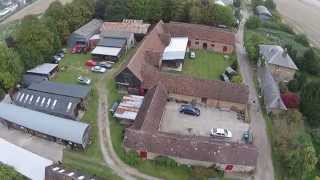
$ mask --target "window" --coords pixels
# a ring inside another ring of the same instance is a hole
[[[199,42],[197,41],[194,43],[197,45],[199,45]]]
[[[26,103],[27,102],[30,95],[28,93],[25,98],[23,103]]]
[[[44,96],[41,102],[41,105],[40,105],[42,108],[46,99]]]
[[[40,96],[39,95],[36,101],[36,104],[34,105],[38,105],[38,104],[40,100]]]
[[[51,98],[49,98],[46,105],[46,108],[48,108],[51,102]]]
[[[223,52],[225,52],[229,49],[228,48],[227,46],[223,46]]]
[[[34,95],[31,95],[30,100],[29,98],[29,103],[30,105],[33,99]]]
[[[203,49],[207,49],[207,43],[203,43]]]
[[[65,112],[69,112],[72,106],[72,103],[70,101],[67,108],[67,111]]]
[[[23,93],[20,98],[19,100],[21,103],[23,99],[25,95],[25,94]]]
[[[215,47],[215,44],[211,44],[211,47]]]
[[[55,107],[57,102],[57,100],[55,99],[51,107],[52,111]]]

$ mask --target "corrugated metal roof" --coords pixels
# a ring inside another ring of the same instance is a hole
[[[74,33],[85,37],[88,38],[89,38],[93,35],[98,32],[101,26],[102,26],[103,22],[102,20],[94,19],[92,20],[86,24],[75,31]]]
[[[111,47],[120,48],[124,47],[126,43],[126,39],[120,38],[104,38],[100,39],[97,45],[98,46]]]
[[[22,83],[25,87],[30,85],[34,83],[39,83],[45,80],[49,80],[46,77],[32,74],[24,74],[22,78]]]
[[[163,55],[162,59],[165,60],[183,60],[185,57],[185,55],[187,47],[188,41],[188,37],[173,37],[172,39],[171,37],[170,43],[165,49],[163,53]]]
[[[10,104],[0,103],[0,118],[21,126],[22,126],[41,133],[80,144],[84,144],[83,139],[85,135],[86,131],[89,126],[88,124],[58,117],[35,111],[24,108],[14,105]]]
[[[91,54],[100,55],[114,56],[118,56],[121,50],[121,48],[109,47],[97,46],[91,53]]]
[[[135,120],[141,106],[143,102],[144,97],[143,96],[129,95],[128,96],[124,96],[121,102],[118,106],[116,112],[114,113],[114,117],[122,119],[133,120]]]
[[[42,74],[49,75],[56,67],[57,69],[58,64],[55,64],[45,63],[40,65],[39,65],[34,68],[27,71],[27,73]]]
[[[15,104],[30,109],[58,116],[66,118],[75,119],[76,117],[75,110],[81,101],[79,98],[68,97],[64,96],[57,95],[36,91],[25,89],[22,90],[16,93],[13,99]]]
[[[44,180],[45,178],[45,168],[53,163],[52,161],[39,156],[31,152],[19,147],[4,140],[0,138],[0,154],[1,154],[0,158],[0,162],[4,164],[8,165],[12,167],[17,171],[26,177],[33,180]],[[7,178],[3,177],[1,177],[5,179]]]
[[[132,32],[128,32],[114,31],[102,31],[100,36],[106,38],[118,38],[131,39],[129,38],[133,36],[133,33]]]
[[[89,95],[90,89],[90,87],[82,85],[75,85],[59,83],[48,81],[43,81],[39,83],[35,83],[29,86],[28,89],[42,92],[59,95],[72,97],[79,98],[85,98]]]

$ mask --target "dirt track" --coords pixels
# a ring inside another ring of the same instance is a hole
[[[16,13],[12,15],[2,22],[0,24],[3,24],[14,21],[15,20],[22,19],[24,16],[29,15],[40,14],[44,12],[49,6],[51,3],[55,1],[56,0],[37,0],[37,1],[21,10]],[[72,0],[58,0],[64,4],[69,3],[67,2],[72,2]]]
[[[297,32],[306,34],[314,46],[320,47],[320,0],[275,0],[273,1],[277,4],[277,8],[282,16],[283,16],[284,20],[293,27]]]

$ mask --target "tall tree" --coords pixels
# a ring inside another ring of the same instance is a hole
[[[0,164],[0,177],[3,177],[4,179],[19,180],[25,180],[27,179],[16,171],[15,170],[15,169],[6,165]]]
[[[303,114],[307,117],[307,120],[310,124],[318,126],[320,125],[320,93],[319,88],[320,90],[320,81],[314,81],[307,84],[302,88],[301,95],[301,100],[300,109]]]

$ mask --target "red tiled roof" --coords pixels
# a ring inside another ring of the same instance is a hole
[[[154,132],[137,130],[132,128],[127,128],[125,133],[124,140],[124,144],[126,147],[131,149],[145,151],[167,156],[173,156],[182,158],[216,163],[227,164],[239,165],[254,166],[256,165],[258,153],[257,148],[253,145],[244,144],[218,141],[208,137],[190,136],[173,134],[158,132]]]
[[[231,32],[217,28],[210,26],[203,25],[197,24],[193,24],[177,22],[171,22],[165,24],[165,30],[173,36],[173,37],[178,36],[187,36],[191,39],[199,39],[222,43],[225,44],[234,45],[235,43],[235,36],[233,32]]]
[[[247,104],[249,96],[249,88],[245,85],[231,83],[227,83],[222,81],[216,80],[209,80],[201,79],[185,76],[170,74],[169,73],[157,72],[152,69],[152,67],[146,67],[143,72],[144,80],[142,85],[144,89],[149,89],[154,86],[159,82],[163,84],[169,93],[180,94],[197,97],[214,99],[219,100],[238,103],[243,104]]]

